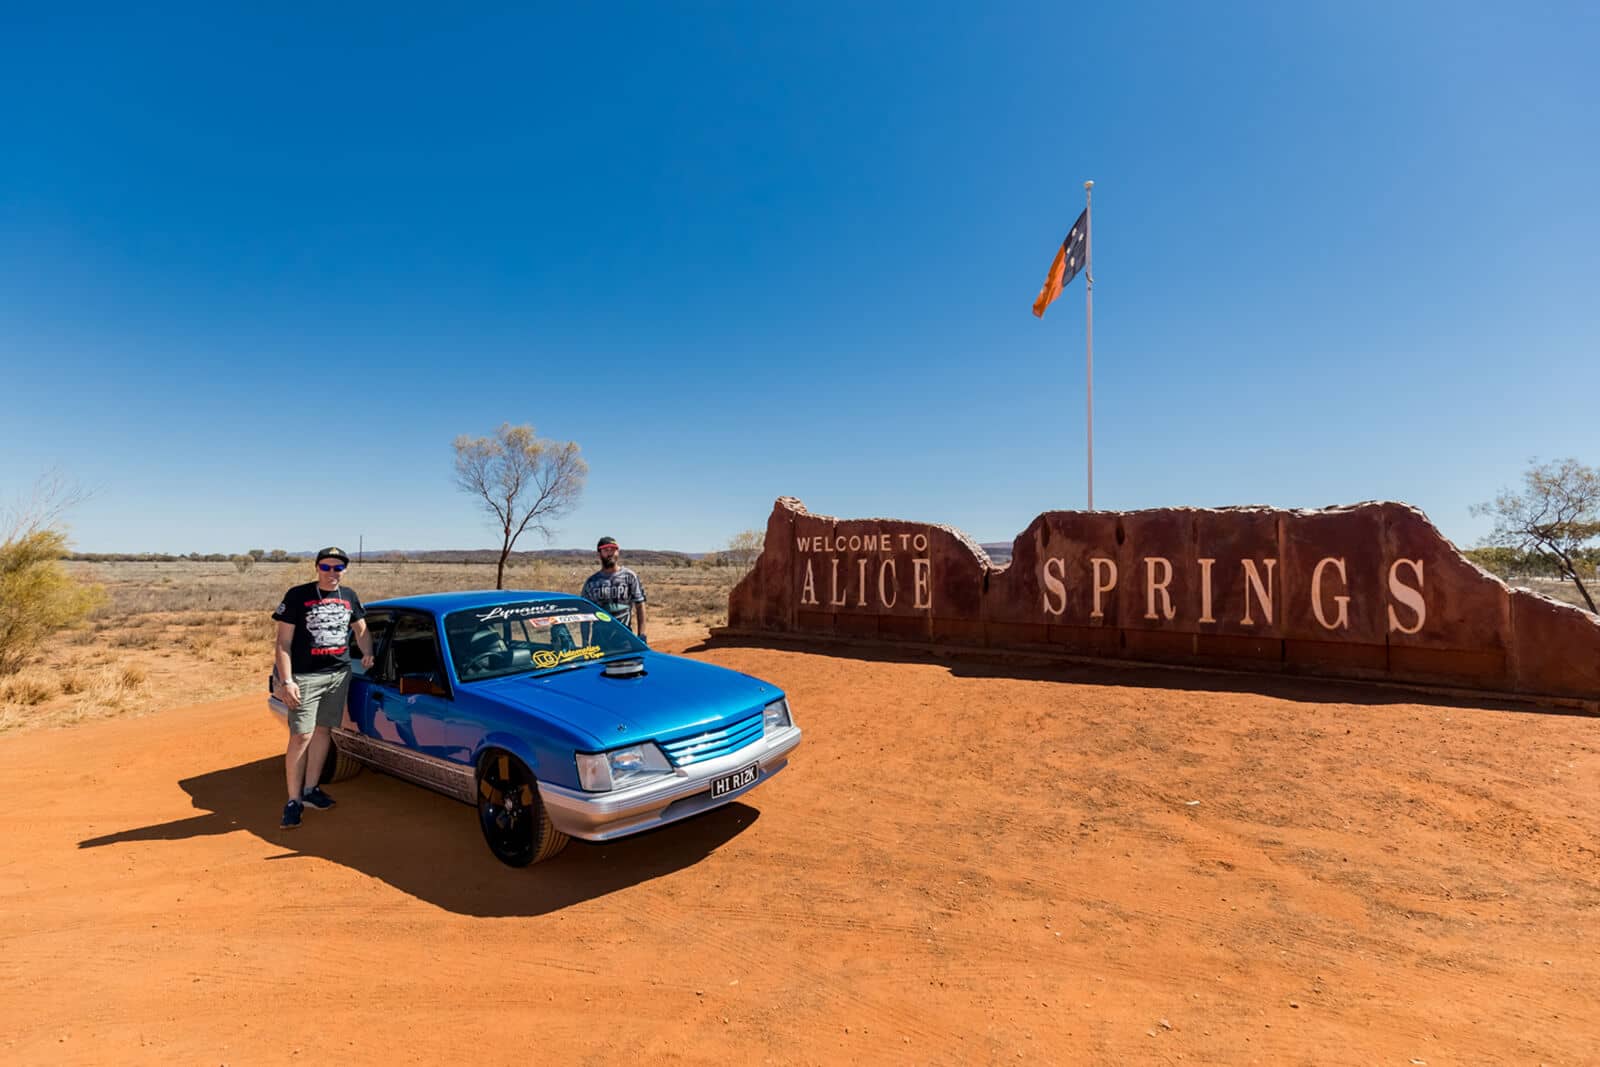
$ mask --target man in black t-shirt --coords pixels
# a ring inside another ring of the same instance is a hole
[[[342,576],[350,558],[341,548],[329,547],[316,554],[317,581],[290,588],[272,615],[277,624],[275,670],[280,698],[288,709],[289,738],[286,756],[286,781],[288,796],[281,823],[282,829],[298,828],[305,805],[324,811],[336,803],[318,784],[331,744],[331,730],[342,721],[351,677],[349,640],[353,633],[361,652],[363,668],[371,668],[374,662],[362,604],[355,590],[341,587]]]

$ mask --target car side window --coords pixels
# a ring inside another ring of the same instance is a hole
[[[427,675],[432,677],[442,686],[448,686],[439,647],[437,631],[431,616],[408,612],[401,612],[396,614],[389,638],[384,680],[396,684],[402,677]]]
[[[361,665],[361,658],[352,636],[352,670],[358,676],[365,675],[380,680],[384,673],[385,658],[387,651],[386,643],[393,620],[392,613],[382,609],[368,612],[366,618],[367,627],[375,660],[374,668],[369,672],[364,670]]]

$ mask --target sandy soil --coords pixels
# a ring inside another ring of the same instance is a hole
[[[23,1063],[557,1062],[882,1063],[1594,1063],[1600,1055],[1600,804],[1600,719],[1418,702],[1414,695],[1226,676],[1066,667],[1038,669],[720,644],[691,654],[770,678],[789,690],[807,738],[789,771],[728,809],[606,847],[575,844],[551,864],[514,872],[484,849],[470,808],[370,771],[336,789],[341,804],[290,835],[277,830],[281,736],[257,695],[0,738],[0,1062]]]

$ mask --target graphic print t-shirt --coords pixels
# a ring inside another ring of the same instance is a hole
[[[614,571],[608,572],[603,569],[594,573],[584,583],[582,595],[609,613],[625,626],[631,626],[632,604],[645,602],[646,598],[637,574],[626,567],[618,566]]]
[[[342,669],[350,663],[350,626],[366,616],[356,592],[348,587],[325,593],[313,582],[291,588],[271,616],[277,621],[292,624],[295,628],[290,649],[292,670],[296,675],[318,673]]]

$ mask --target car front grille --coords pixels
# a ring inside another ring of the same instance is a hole
[[[759,712],[728,726],[675,741],[662,742],[661,746],[674,766],[683,767],[718,757],[737,750],[759,739],[763,734],[763,714]]]

